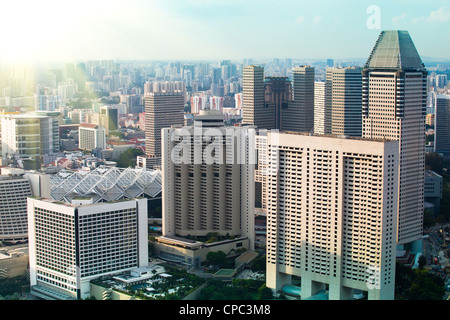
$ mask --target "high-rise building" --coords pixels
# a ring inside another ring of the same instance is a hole
[[[316,81],[314,84],[314,133],[319,134],[325,134],[325,82],[321,81]]]
[[[64,203],[46,199],[28,198],[28,231],[29,235],[30,291],[35,295],[44,299],[59,300],[85,299],[90,297],[90,281],[99,277],[121,273],[139,267],[148,266],[148,240],[147,203],[146,199],[133,199],[124,201],[90,204],[88,200],[79,200],[80,203]]]
[[[1,133],[2,155],[4,158],[11,157],[28,158],[26,157],[38,157],[47,154],[51,154],[59,152],[59,139],[58,120],[56,114],[60,113],[44,114],[39,114],[5,114],[1,116]]]
[[[173,125],[183,125],[184,121],[184,96],[182,92],[169,92],[165,93],[150,93],[145,96],[145,137],[146,141],[145,152],[147,157],[161,157],[161,129],[169,127]]]
[[[119,110],[117,106],[112,106],[106,105],[101,107],[100,112],[100,123],[105,129],[105,134],[108,135],[112,131],[117,131],[119,128]]]
[[[256,126],[261,129],[271,129],[273,126],[273,111],[265,106],[264,68],[259,66],[251,65],[243,68],[243,92],[242,99],[243,119],[241,123]]]
[[[314,124],[314,68],[308,66],[294,67],[292,73],[292,82],[284,77],[268,77],[264,78],[264,67],[252,66],[244,67],[243,76],[243,124],[248,124],[253,125],[261,129],[273,129],[297,131],[312,131]]]
[[[326,101],[327,105],[325,108],[329,117],[331,114],[331,119],[327,119],[327,124],[331,123],[331,134],[336,135],[345,135],[359,137],[362,135],[362,68],[358,67],[350,67],[340,68],[334,67],[326,69],[326,93],[328,97]]]
[[[188,127],[173,127],[163,129],[162,140],[163,151],[162,156],[162,192],[163,236],[177,236],[181,237],[192,236],[204,237],[209,233],[213,232],[223,236],[232,236],[247,237],[250,241],[250,251],[254,248],[254,171],[255,161],[251,161],[254,150],[254,129],[246,126],[242,127],[229,127],[219,126],[224,121],[213,116],[210,111],[203,118],[207,121],[202,121],[202,115],[196,118],[195,125]]]
[[[278,129],[282,128],[286,120],[284,113],[289,107],[289,104],[292,100],[292,90],[291,83],[288,78],[282,77],[265,77],[264,83],[265,107],[272,111],[272,124],[267,128]]]
[[[441,88],[445,88],[443,87],[447,86],[447,75],[445,74],[437,74],[435,78],[436,83],[436,87]]]
[[[26,240],[28,235],[27,212],[27,197],[32,196],[32,192],[30,182],[24,175],[24,170],[20,169],[4,167],[2,170],[0,177],[0,241],[9,241]]]
[[[436,108],[435,115],[435,131],[434,136],[435,140],[435,151],[442,154],[446,155],[450,155],[450,99],[450,95],[445,95],[436,95],[435,104]]]
[[[87,123],[81,123],[79,127],[79,134],[78,138],[79,140],[79,149],[84,150],[90,151],[94,149],[106,149],[106,141],[105,130],[102,125]]]
[[[363,128],[362,137],[367,138],[382,138],[400,141],[399,146],[400,161],[399,165],[398,220],[398,243],[402,245],[413,242],[421,238],[423,230],[423,220],[425,149],[425,124],[427,93],[427,72],[408,32],[404,31],[382,31],[363,69]]]
[[[352,299],[354,289],[368,292],[368,299],[394,299],[396,251],[397,211],[398,142],[371,139],[343,138],[311,135],[307,133],[281,133],[268,131],[266,139],[267,161],[264,168],[267,197],[266,203],[267,219],[267,245],[266,286],[280,292],[285,285],[292,285],[292,276],[301,277],[301,298],[306,299],[328,288],[329,300]]]
[[[297,66],[292,69],[292,102],[290,102],[288,107],[283,114],[283,124],[280,130],[285,130],[301,132],[311,132],[314,128],[314,94],[315,68],[308,66]]]

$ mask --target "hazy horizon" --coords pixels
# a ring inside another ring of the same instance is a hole
[[[359,0],[335,1],[243,0],[131,0],[123,3],[116,0],[82,0],[75,2],[56,0],[17,0],[2,5],[3,16],[0,22],[0,63],[61,63],[86,60],[159,61],[242,60],[248,58],[259,60],[274,58],[290,58],[298,60],[345,59],[367,59],[381,30],[408,30],[421,57],[449,61],[450,43],[447,39],[450,23],[450,6],[444,1],[363,1]]]

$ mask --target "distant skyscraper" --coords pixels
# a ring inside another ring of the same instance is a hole
[[[359,137],[362,135],[362,69],[358,67],[337,68],[333,67],[326,70],[326,93],[328,96],[326,101],[327,105],[326,107],[328,118],[331,114],[331,119],[327,119],[328,128],[331,121],[331,134],[336,135],[345,135]]]
[[[314,68],[308,67],[293,67],[292,82],[284,77],[270,77],[264,78],[264,67],[248,66],[244,67],[243,78],[243,124],[249,124],[257,126],[260,129],[273,129],[297,131],[312,131],[314,124]]]
[[[184,121],[184,96],[182,92],[170,92],[168,93],[150,93],[145,96],[145,129],[146,127],[145,137],[146,141],[145,152],[148,157],[161,157],[161,129],[169,127],[173,125],[183,125]]]
[[[266,77],[264,83],[265,93],[265,106],[272,110],[272,123],[269,128],[276,129],[280,129],[284,127],[284,123],[286,120],[284,113],[288,108],[288,106],[292,99],[292,91],[291,82],[287,78],[283,77]]]
[[[437,75],[436,76],[436,86],[439,88],[445,88],[443,87],[447,86],[447,75],[445,74],[439,74]]]
[[[107,136],[112,131],[117,131],[119,128],[119,110],[117,106],[112,106],[106,105],[100,108],[100,124],[105,128],[105,132]]]
[[[427,90],[427,71],[407,31],[382,31],[363,69],[363,137],[384,139],[399,140],[400,167],[399,171],[398,214],[398,243],[403,244],[415,241],[422,237],[423,227],[424,175],[425,159],[425,125]]]
[[[316,81],[314,85],[314,133],[319,134],[325,134],[325,82]]]
[[[314,128],[314,94],[315,70],[313,67],[305,66],[295,66],[292,71],[292,101],[284,112],[283,115],[283,122],[281,130],[285,130],[303,132],[311,132]]]
[[[271,129],[273,126],[273,113],[271,109],[265,107],[264,76],[264,68],[259,66],[250,65],[243,68],[243,93],[242,100],[243,118],[242,123],[245,124],[254,125],[261,129]]]
[[[450,95],[436,95],[436,99],[435,128],[435,151],[446,155],[450,155]]]
[[[395,284],[397,205],[398,141],[348,139],[325,136],[311,136],[306,133],[301,134],[268,132],[266,137],[267,161],[263,169],[265,173],[267,222],[267,249],[266,286],[278,291],[286,285],[292,285],[292,276],[301,277],[301,298],[305,299],[314,295],[328,286],[329,300],[340,300],[353,299],[353,289],[367,291],[369,300],[393,299]]]

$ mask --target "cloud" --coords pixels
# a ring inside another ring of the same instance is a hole
[[[315,24],[319,24],[321,22],[322,18],[321,16],[317,15],[313,17],[313,23]]]
[[[433,22],[446,22],[450,20],[450,10],[445,6],[444,6],[435,11],[432,11],[428,17],[428,21]]]
[[[399,23],[405,20],[406,16],[406,13],[402,13],[402,14],[398,16],[394,16],[392,19],[392,22],[395,24]]]
[[[426,22],[431,23],[439,23],[446,22],[450,21],[450,11],[447,6],[445,6],[433,11],[427,16],[424,16],[413,18],[412,21],[414,23]]]
[[[298,16],[295,21],[296,24],[300,24],[304,22],[305,18],[304,16]]]

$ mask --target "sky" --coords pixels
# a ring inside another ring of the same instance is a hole
[[[0,62],[68,62],[86,60],[209,60],[225,59],[240,60],[247,58],[260,59],[281,58],[304,59],[328,59],[367,58],[381,30],[408,30],[421,56],[450,60],[450,2],[446,1],[385,0],[381,1],[351,0],[192,0],[38,0],[15,0],[2,3],[0,7]]]

